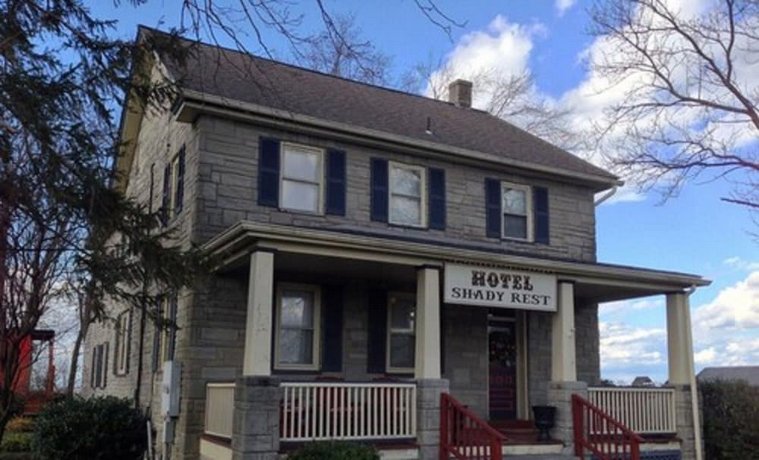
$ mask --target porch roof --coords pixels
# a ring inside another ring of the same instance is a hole
[[[348,228],[308,228],[249,221],[241,221],[205,243],[202,248],[217,259],[216,270],[223,271],[247,264],[247,256],[253,251],[259,249],[298,254],[314,257],[326,257],[411,266],[442,266],[452,262],[556,274],[560,279],[575,282],[576,296],[587,301],[603,302],[677,292],[692,288],[708,285],[712,282],[698,275],[597,262],[588,262],[518,253],[481,244],[463,244],[451,241],[432,241],[394,234],[379,234]]]

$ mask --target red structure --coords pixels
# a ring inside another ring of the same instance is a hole
[[[25,401],[24,414],[36,414],[43,405],[53,397],[55,376],[54,353],[54,340],[55,332],[51,330],[35,330],[20,341],[19,348],[19,365],[16,378],[13,384],[13,392]],[[35,363],[41,363],[47,360],[47,365],[43,375],[39,376],[38,367],[35,368]],[[47,346],[46,351],[41,347]],[[2,377],[2,370],[0,370],[0,377]]]

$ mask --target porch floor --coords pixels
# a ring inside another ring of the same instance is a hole
[[[543,445],[562,444],[561,441],[552,439],[546,440],[539,440],[539,431],[535,426],[534,422],[530,420],[510,420],[508,421],[489,421],[488,423],[507,438],[504,445]]]

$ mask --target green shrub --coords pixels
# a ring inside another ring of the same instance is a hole
[[[62,460],[106,459],[111,460],[128,460],[141,459],[146,447],[146,418],[127,400],[109,396],[84,399],[79,397],[64,399],[48,405],[37,417],[32,444],[33,453],[39,458]]]
[[[702,396],[704,441],[706,458],[710,460],[759,460],[759,388],[753,387],[742,381],[736,382],[718,382],[699,383]]]
[[[27,417],[15,417],[9,421],[6,427],[6,432],[19,433],[25,433],[32,432],[34,428],[34,419]]]
[[[29,452],[31,449],[31,444],[32,436],[30,433],[12,432],[6,432],[0,445],[0,452]]]
[[[289,460],[379,460],[379,454],[373,447],[365,445],[342,442],[315,442],[307,445],[288,456]]]

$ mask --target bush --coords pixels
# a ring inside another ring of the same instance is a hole
[[[0,452],[29,452],[31,448],[31,441],[32,437],[30,433],[12,432],[6,432],[0,445]]]
[[[9,421],[6,427],[6,432],[17,433],[25,433],[32,432],[34,428],[34,420],[28,417],[15,417]]]
[[[706,458],[710,460],[759,460],[759,388],[753,387],[742,381],[736,382],[717,381],[698,384],[702,395],[704,441]]]
[[[103,459],[114,460],[128,460],[141,459],[146,447],[146,418],[127,400],[109,396],[85,399],[77,397],[64,399],[48,405],[37,417],[32,444],[33,453],[39,458],[65,460]]]
[[[289,460],[379,460],[379,454],[373,447],[365,445],[342,442],[316,442],[307,445],[288,456]]]

